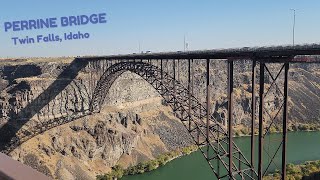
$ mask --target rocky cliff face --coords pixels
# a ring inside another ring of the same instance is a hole
[[[52,129],[34,137],[10,153],[12,157],[26,164],[51,177],[58,179],[94,179],[96,175],[108,172],[113,165],[120,164],[125,168],[143,161],[154,159],[157,155],[193,144],[183,125],[173,116],[169,107],[163,105],[161,98],[152,86],[136,75],[131,73],[125,73],[115,81],[108,94],[104,109],[98,114],[86,116],[77,120]],[[39,70],[36,74],[19,74],[19,77],[11,77],[18,67],[14,66],[9,73],[12,81],[6,76],[2,76],[7,85],[2,92],[2,109],[3,123],[7,121],[25,121],[18,114],[46,90],[56,79],[66,65],[55,63],[44,63],[27,65]],[[23,129],[31,128],[39,122],[44,122],[50,119],[74,113],[88,108],[88,100],[94,85],[88,82],[92,75],[84,70],[80,71],[78,76],[59,94],[23,125]],[[49,97],[45,96],[41,101],[48,101]]]
[[[292,125],[295,123],[312,123],[319,124],[320,111],[317,107],[320,102],[320,88],[319,84],[320,80],[318,64],[291,64],[289,74],[289,88],[288,92],[289,96],[289,120]],[[234,125],[240,125],[249,126],[251,123],[251,94],[252,90],[251,81],[251,72],[252,66],[250,61],[234,61],[234,67]],[[226,125],[227,123],[227,109],[228,105],[227,94],[227,84],[228,78],[227,73],[227,63],[223,60],[212,60],[210,63],[210,99],[213,115],[216,119]],[[282,97],[284,73],[280,73],[279,78],[276,82],[277,86],[272,83],[272,78],[276,77],[278,72],[282,68],[282,64],[267,64],[268,69],[272,75],[272,77],[266,72],[265,75],[265,94],[270,87],[270,90],[265,97],[265,106],[268,112],[273,116],[281,106],[282,102]],[[195,65],[193,78],[194,84],[193,92],[196,98],[205,104],[206,100],[206,90],[205,86],[206,74],[206,66],[205,61],[194,60]],[[179,76],[180,81],[184,83],[187,88],[187,73],[187,62],[181,61],[179,65],[181,72]],[[257,97],[259,90],[259,65],[257,65],[256,88]],[[256,113],[259,109],[259,100],[256,96]],[[267,115],[265,121],[269,121],[270,120]]]
[[[9,154],[14,158],[54,178],[61,179],[94,179],[97,174],[102,174],[108,172],[113,165],[120,164],[124,167],[134,165],[140,162],[152,159],[161,154],[186,145],[191,145],[192,142],[182,124],[170,114],[170,110],[166,107],[161,106],[159,99],[155,99],[153,103],[159,103],[158,110],[146,108],[147,111],[142,111],[136,115],[133,110],[108,107],[99,114],[93,116],[89,116],[50,130],[28,141]]]
[[[113,165],[120,164],[125,167],[147,160],[152,159],[162,153],[192,144],[191,139],[182,124],[173,115],[170,108],[165,105],[157,92],[146,82],[135,74],[126,72],[115,81],[106,97],[105,105],[99,114],[89,115],[72,122],[56,127],[38,135],[26,142],[10,153],[12,157],[54,178],[61,179],[94,179],[95,175],[108,172]],[[85,112],[89,106],[89,101],[97,81],[108,65],[101,63],[89,64],[78,71],[76,67],[69,67],[70,62],[26,62],[0,66],[0,116],[0,129],[9,121],[12,129],[19,128],[17,135],[23,137],[26,133],[20,129],[31,129],[54,118],[59,118]],[[289,118],[292,123],[301,123],[319,122],[320,112],[318,108],[320,101],[320,82],[318,65],[292,65],[290,72],[289,93]],[[251,68],[249,63],[236,63],[235,82],[235,125],[250,125],[251,98]],[[227,67],[225,61],[211,61],[211,94],[212,112],[216,119],[226,124],[227,102]],[[195,61],[194,87],[193,92],[198,99],[204,102],[206,97],[205,84],[205,61]],[[186,85],[187,81],[187,62],[180,62],[179,67],[181,71],[177,76],[182,83]],[[273,112],[279,105],[272,103],[266,107]],[[68,79],[69,73],[73,75],[77,70],[75,78]],[[271,71],[280,68],[276,65],[270,67]],[[265,80],[270,84],[270,77]],[[61,77],[62,72],[67,74]],[[272,93],[278,93],[274,89]]]

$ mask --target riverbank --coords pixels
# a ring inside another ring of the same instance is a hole
[[[144,162],[141,162],[134,166],[124,169],[119,165],[113,166],[111,172],[103,175],[98,175],[96,179],[99,180],[110,180],[119,179],[123,177],[123,176],[141,174],[145,172],[149,172],[154,170],[177,158],[187,155],[198,150],[198,147],[195,145],[193,145],[163,154],[157,157],[156,159]]]
[[[298,180],[302,179],[305,180],[318,179],[315,177],[318,177],[319,179],[320,173],[320,160],[316,161],[308,161],[302,164],[297,165],[291,164],[287,164],[287,179],[294,180]],[[265,177],[266,180],[280,180],[281,178],[281,174],[278,172],[274,173],[269,175],[270,176]]]
[[[320,131],[320,124],[310,124],[296,123],[294,124],[289,124],[288,127],[288,131],[291,132],[309,132]],[[250,136],[251,134],[251,129],[242,125],[239,125],[234,127],[234,136],[237,137]],[[282,126],[280,126],[272,125],[268,130],[270,134],[278,133],[282,132]],[[258,129],[255,129],[255,135],[258,135]]]
[[[172,161],[161,167],[153,171],[135,175],[131,176],[125,176],[120,180],[164,180],[162,179],[171,180],[180,179],[191,180],[198,179],[205,180],[209,180],[216,179],[201,152],[199,150],[195,152]],[[287,164],[302,164],[307,161],[320,160],[320,156],[319,152],[320,148],[320,143],[317,143],[320,137],[320,132],[304,132],[300,131],[298,132],[288,132],[287,157]],[[250,157],[250,145],[251,137],[238,137],[233,139],[246,157]],[[276,157],[276,164],[271,164],[268,170],[270,173],[274,172],[281,167],[281,157],[279,153]],[[282,137],[282,133],[276,133],[268,136],[267,140],[274,143],[277,140]],[[266,154],[263,158],[265,160],[263,166],[265,168],[267,167],[270,159]],[[270,150],[274,152],[278,146],[270,146]],[[256,142],[255,145],[259,144],[255,138]]]
[[[135,177],[130,175],[140,174],[152,171],[159,168],[163,166],[167,163],[179,157],[190,154],[198,149],[196,146],[191,146],[192,148],[189,147],[176,150],[159,156],[154,160],[149,161],[141,163],[135,166],[124,169],[122,167],[118,166],[113,167],[111,172],[107,174],[103,175],[97,176],[97,179],[102,180],[106,180],[111,179],[115,177],[119,178],[126,175],[125,179]],[[313,159],[320,159],[317,155],[312,152],[308,152],[305,154],[306,158],[294,158],[296,153],[304,151],[301,147],[306,147],[310,146],[310,148],[314,149],[319,149],[318,145],[312,148],[310,144],[315,141],[313,139],[319,139],[320,132],[316,132],[308,130],[304,130],[304,131],[300,129],[293,132],[289,132],[288,137],[289,141],[288,148],[294,151],[295,153],[288,151],[288,156],[292,157],[292,161],[288,161],[288,163],[300,164]],[[241,137],[237,137],[235,140],[240,146],[244,153],[249,153],[245,149],[250,146],[250,137],[244,135]],[[271,139],[272,139],[282,135],[278,133],[274,132],[271,135]],[[277,172],[269,176],[269,177],[277,178]],[[307,173],[305,173],[300,177],[310,175]],[[199,154],[201,159],[203,158],[200,152]],[[287,168],[292,169],[291,165]],[[299,144],[302,146],[295,147]],[[276,167],[274,167],[274,171],[276,171]],[[296,143],[289,143],[294,141]],[[315,158],[309,158],[313,156]],[[308,139],[304,139],[304,137]],[[158,171],[157,169],[155,173]],[[302,144],[307,143],[304,145]],[[307,141],[310,140],[310,142]],[[310,155],[310,157],[307,156]]]

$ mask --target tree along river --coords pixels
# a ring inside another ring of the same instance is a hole
[[[120,179],[123,180],[177,180],[175,179],[194,180],[198,179],[205,180],[209,180],[216,179],[214,175],[201,153],[202,152],[197,151],[189,155],[178,158],[157,169],[153,171],[137,175],[127,176]],[[299,164],[305,162],[305,161],[320,160],[320,132],[288,132],[287,153],[287,163]],[[265,149],[269,152],[273,152],[269,155],[272,157],[274,153],[277,149],[280,143],[280,140],[282,136],[281,134],[273,134],[266,137],[264,143]],[[250,137],[239,137],[234,139],[236,143],[250,162]],[[272,163],[270,167],[269,171],[273,171],[281,168],[281,148],[276,157],[276,165]],[[264,154],[264,167],[265,169],[270,159],[267,154]],[[256,141],[256,149],[258,145],[258,141]],[[255,159],[258,159],[256,155]],[[270,144],[272,146],[267,146]]]

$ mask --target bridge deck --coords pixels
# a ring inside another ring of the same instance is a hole
[[[297,58],[291,59],[298,55],[320,55],[320,44],[309,44],[307,45],[285,46],[256,47],[249,47],[226,49],[200,50],[194,51],[180,52],[182,51],[172,52],[151,53],[139,54],[113,55],[107,56],[81,57],[78,59],[95,60],[103,59],[110,60],[126,60],[149,59],[252,59],[270,61],[276,61],[283,62],[287,61],[294,62],[320,62],[320,58],[311,58],[307,57]]]

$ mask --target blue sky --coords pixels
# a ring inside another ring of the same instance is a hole
[[[92,1],[82,0],[57,0],[53,1],[35,0],[22,1],[13,0],[2,2],[0,8],[0,57],[43,56],[60,56],[97,55],[120,54],[138,52],[140,42],[142,51],[149,50],[153,52],[183,50],[183,40],[185,35],[189,46],[189,50],[239,47],[248,46],[260,46],[288,44],[292,44],[292,12],[288,9],[297,8],[296,25],[296,43],[320,43],[320,0],[314,0],[303,1],[299,0],[218,0],[142,0],[96,0]],[[106,12],[108,23],[104,24],[38,30],[14,32],[4,32],[3,23],[7,21],[25,20],[86,14],[99,13]],[[40,43],[24,45],[13,45],[11,37],[15,36],[19,37],[43,35],[51,33],[60,35],[66,32],[79,32],[90,32],[90,38],[85,40],[76,40],[51,43]]]

